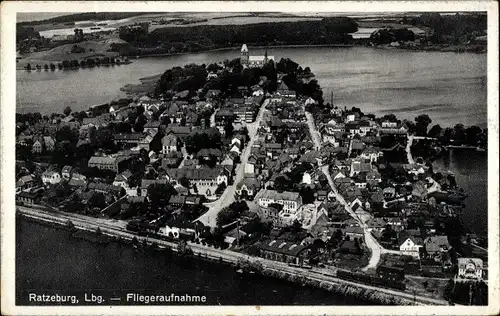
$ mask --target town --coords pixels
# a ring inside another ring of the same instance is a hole
[[[176,242],[184,249],[201,245],[222,251],[240,253],[269,262],[278,262],[310,272],[319,271],[349,281],[373,285],[459,304],[485,304],[488,277],[487,250],[479,237],[465,228],[458,216],[467,193],[457,186],[453,173],[447,170],[435,170],[431,159],[451,146],[483,151],[487,148],[486,130],[459,124],[453,127],[430,126],[432,120],[425,114],[417,116],[414,121],[400,120],[393,114],[377,117],[358,108],[342,108],[335,105],[333,96],[324,96],[313,72],[289,59],[269,56],[265,47],[252,56],[253,50],[244,44],[234,60],[206,65],[191,64],[167,70],[149,93],[93,106],[87,111],[74,112],[67,106],[61,114],[43,115],[39,113],[16,114],[16,205],[21,214],[35,210],[101,219],[134,234]]]

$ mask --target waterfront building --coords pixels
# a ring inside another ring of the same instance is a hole
[[[257,244],[259,251],[259,256],[266,259],[288,263],[297,264],[301,265],[305,262],[311,249],[306,246],[279,240],[267,240]]]
[[[477,281],[482,280],[483,268],[483,261],[478,258],[458,258],[458,269],[457,278],[460,280],[469,281]]]

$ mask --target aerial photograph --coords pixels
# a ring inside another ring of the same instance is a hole
[[[15,160],[15,304],[21,306],[201,305],[214,306],[252,306],[483,305],[491,304],[488,299],[488,177],[487,12],[140,12],[16,13]]]

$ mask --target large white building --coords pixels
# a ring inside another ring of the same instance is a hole
[[[261,67],[271,60],[274,62],[276,57],[272,56],[268,56],[267,52],[267,48],[264,55],[262,56],[251,56],[250,57],[248,48],[246,44],[243,44],[241,49],[241,53],[240,62],[243,66],[250,67]]]
[[[262,207],[267,208],[270,204],[275,203],[283,205],[283,211],[288,214],[295,214],[298,210],[302,204],[302,199],[298,192],[289,192],[285,191],[283,192],[279,192],[275,190],[262,190],[259,194],[258,204]]]

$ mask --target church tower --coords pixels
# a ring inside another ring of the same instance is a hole
[[[267,46],[265,50],[264,60],[264,64],[267,64],[268,62],[268,53]]]
[[[242,65],[248,65],[249,61],[249,54],[248,49],[246,44],[243,44],[241,49],[241,53],[240,62]]]

